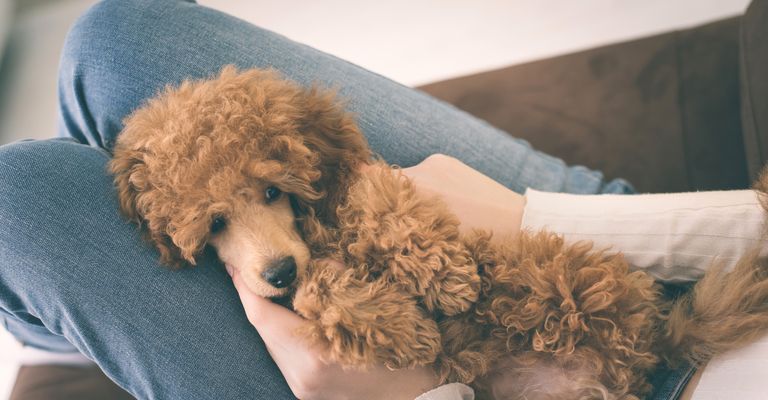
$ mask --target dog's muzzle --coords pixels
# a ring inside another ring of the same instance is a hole
[[[278,259],[272,262],[262,274],[262,277],[271,285],[276,288],[284,288],[290,285],[296,279],[297,271],[296,263],[294,257],[290,256]]]

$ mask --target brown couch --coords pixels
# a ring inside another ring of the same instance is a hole
[[[420,89],[483,119],[515,136],[528,140],[535,148],[562,158],[570,164],[581,164],[601,170],[609,177],[626,177],[640,192],[658,192],[747,188],[754,170],[749,169],[745,157],[745,145],[751,155],[758,134],[754,133],[746,142],[742,130],[739,73],[739,42],[768,38],[764,28],[748,23],[740,40],[740,31],[743,21],[752,21],[755,9],[743,17],[732,18],[698,27],[449,80],[424,86]],[[758,69],[753,64],[765,66],[765,47],[755,45],[748,53],[744,87],[765,93],[765,76],[759,88],[750,77]],[[766,118],[766,97],[752,95],[763,103],[754,107],[755,114]],[[766,142],[754,162],[760,165],[768,148]]]
[[[601,169],[610,177],[626,177],[641,191],[650,192],[746,188],[768,156],[768,45],[768,0],[755,0],[743,17],[729,19],[690,29],[427,85],[420,89],[484,119],[516,136],[527,139],[537,148],[575,163]],[[132,398],[111,382],[96,368],[37,366],[22,367],[10,400],[97,399],[127,399]]]

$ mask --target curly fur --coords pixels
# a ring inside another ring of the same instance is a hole
[[[163,92],[127,119],[111,164],[123,213],[140,225],[159,252],[162,263],[178,266],[192,263],[207,244],[214,248],[223,262],[243,271],[251,289],[270,297],[289,293],[268,289],[258,277],[268,259],[289,253],[301,260],[300,278],[293,293],[293,307],[310,322],[300,334],[327,348],[329,358],[355,367],[382,364],[394,369],[432,364],[442,380],[472,384],[483,398],[514,391],[519,399],[636,399],[649,392],[648,374],[661,363],[704,362],[720,351],[746,344],[768,328],[768,266],[754,254],[746,256],[730,274],[715,268],[687,294],[674,301],[663,296],[661,287],[642,271],[631,272],[622,255],[593,249],[590,243],[566,244],[560,236],[549,232],[525,232],[498,245],[486,231],[460,236],[457,219],[439,199],[420,196],[406,176],[380,162],[363,175],[354,171],[371,157],[363,136],[332,93],[316,88],[305,90],[272,72],[257,70],[238,71],[228,66],[215,79],[185,83]],[[270,185],[278,187],[289,196],[277,203],[266,203],[261,192]],[[228,218],[225,233],[212,233],[209,226],[215,217]],[[487,383],[499,373],[515,377],[494,388]],[[331,267],[322,258],[336,258],[344,267]]]
[[[177,88],[169,87],[127,118],[115,147],[109,170],[114,174],[122,212],[131,220],[141,223],[160,253],[162,262],[174,266],[193,264],[206,242],[211,215],[226,213],[229,199],[236,194],[246,195],[256,181],[268,181],[277,185],[304,205],[311,204],[321,222],[330,222],[347,177],[358,163],[369,160],[367,145],[352,118],[335,100],[333,93],[314,88],[305,90],[283,79],[274,71],[250,70],[240,73],[233,67],[226,67],[216,79],[196,82],[185,81]]]

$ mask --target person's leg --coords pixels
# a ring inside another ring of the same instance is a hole
[[[63,53],[60,78],[63,135],[70,135],[93,145],[111,148],[121,128],[121,120],[165,85],[178,83],[185,79],[210,77],[224,65],[234,64],[242,68],[259,67],[275,68],[291,79],[305,85],[315,82],[338,87],[342,96],[349,100],[349,108],[357,114],[359,122],[373,149],[390,162],[404,166],[414,165],[432,153],[442,153],[454,156],[517,192],[522,192],[528,187],[549,191],[563,191],[575,193],[632,192],[631,187],[621,179],[606,183],[601,173],[581,167],[568,167],[560,160],[533,150],[527,144],[451,106],[344,61],[222,13],[189,2],[148,0],[115,0],[98,4],[82,17],[71,32]]]
[[[0,147],[0,275],[0,307],[8,318],[35,326],[38,321],[54,335],[65,338],[87,357],[95,361],[108,376],[136,397],[142,399],[239,399],[254,398],[287,399],[293,397],[254,329],[247,320],[228,276],[212,257],[207,257],[197,268],[174,272],[157,265],[157,253],[141,241],[136,227],[121,218],[111,177],[105,172],[109,156],[105,151],[64,139],[20,142]]]

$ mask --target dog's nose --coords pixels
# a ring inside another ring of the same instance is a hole
[[[273,286],[277,288],[284,288],[291,284],[296,279],[296,265],[295,260],[291,255],[274,261],[269,266],[262,274],[264,279]]]

